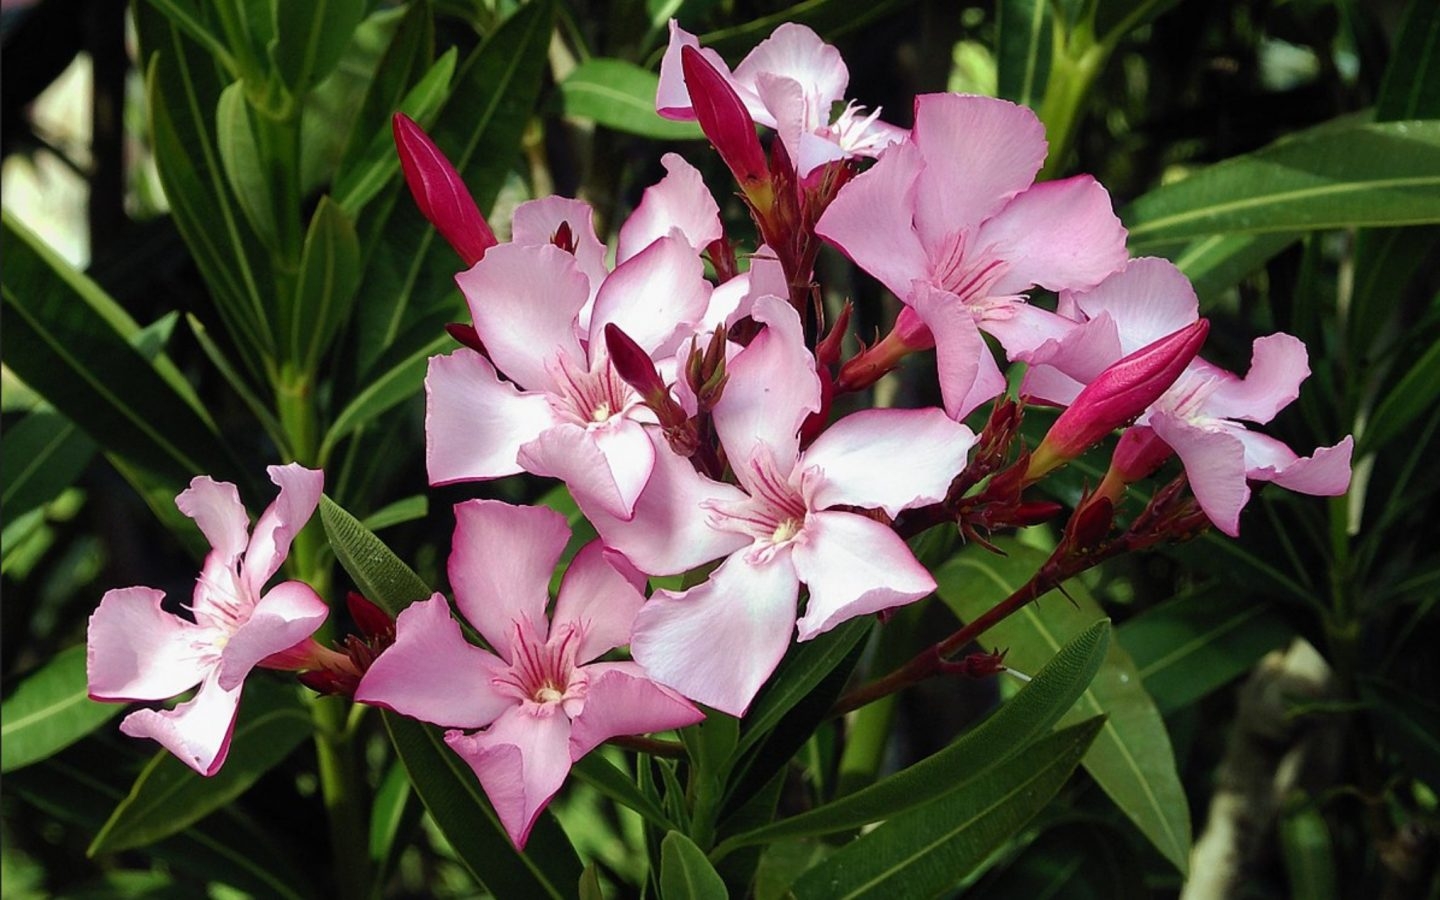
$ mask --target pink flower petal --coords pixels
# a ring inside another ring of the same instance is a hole
[[[1310,374],[1307,351],[1303,342],[1289,334],[1277,333],[1256,339],[1252,346],[1252,361],[1249,371],[1243,379],[1218,368],[1208,367],[1219,382],[1204,404],[1204,413],[1218,417],[1247,420],[1259,423],[1269,422],[1281,410],[1298,398],[1301,384]]]
[[[908,142],[890,146],[874,166],[845,185],[821,216],[816,226],[818,235],[836,246],[857,265],[881,281],[893,293],[904,300],[909,296],[913,280],[924,276],[929,269],[928,258],[913,225],[917,180],[924,163],[917,148]]]
[[[1217,528],[1231,537],[1238,536],[1240,512],[1248,501],[1251,493],[1246,481],[1245,447],[1239,436],[1240,428],[1217,430],[1203,429],[1171,415],[1156,413],[1151,415],[1148,423],[1158,436],[1173,448],[1183,464],[1192,490],[1203,511]]]
[[[679,574],[701,564],[728,554],[748,543],[746,536],[709,527],[702,504],[709,502],[737,503],[747,496],[735,486],[713,481],[697,473],[689,461],[671,451],[662,436],[652,430],[649,434],[656,455],[650,479],[635,505],[633,517],[626,519],[612,515],[578,497],[582,509],[607,544],[621,552],[642,571],[655,575]]]
[[[537,475],[557,478],[565,482],[583,509],[601,509],[618,518],[631,518],[638,497],[650,478],[655,451],[644,428],[634,421],[620,419],[602,428],[588,429],[566,423],[554,426],[520,449],[518,458],[525,470]]]
[[[129,736],[154,739],[192,769],[207,777],[216,773],[225,761],[233,732],[240,696],[240,686],[228,691],[219,687],[216,674],[212,674],[202,682],[194,698],[169,710],[140,709],[127,716],[120,725],[121,732]]]
[[[704,278],[704,265],[680,232],[676,231],[651,243],[636,255],[620,265],[606,280],[598,293],[589,325],[592,358],[596,347],[604,347],[604,325],[613,323],[651,356],[671,355],[682,337],[693,333],[691,326],[704,316],[712,288]]]
[[[1051,290],[1090,288],[1100,283],[1106,276],[1126,265],[1126,231],[1113,211],[1108,192],[1090,176],[1080,176],[1037,184],[1024,191],[982,225],[975,239],[976,246],[993,246],[996,253],[1010,264],[1006,274],[991,288],[995,295],[1020,294],[1036,284]]]
[[[589,295],[589,284],[570,254],[552,245],[524,246],[511,243],[493,247],[475,267],[455,277],[469,304],[475,328],[494,364],[521,387],[533,390],[548,389],[553,383],[545,365],[562,353],[578,363],[586,360],[575,331],[577,318]]]
[[[738,463],[751,458],[759,442],[768,445],[781,472],[792,469],[798,450],[798,432],[805,419],[820,408],[821,387],[812,353],[806,348],[798,314],[785,302],[769,296],[756,299],[751,315],[768,326],[727,366],[728,380],[713,413],[716,430],[732,462]]]
[[[215,633],[161,609],[164,592],[147,586],[108,590],[89,621],[87,640],[87,679],[89,695],[94,699],[108,701],[157,700],[172,697],[200,683],[213,666],[213,659],[194,651],[193,645],[207,645],[214,639]]]
[[[815,510],[842,504],[882,509],[892,517],[911,507],[943,500],[953,479],[962,470],[976,435],[935,407],[920,410],[870,409],[854,413],[829,426],[804,453],[801,467],[817,467],[821,473],[809,501]]]
[[[239,626],[223,647],[219,672],[219,685],[226,690],[238,687],[256,664],[270,655],[287,649],[312,635],[328,618],[328,607],[309,585],[295,580],[279,583],[262,597],[246,622]]]
[[[678,694],[650,680],[639,666],[632,662],[596,663],[585,668],[589,681],[584,710],[572,722],[569,747],[572,759],[578,760],[601,743],[615,736],[645,734],[683,727],[703,720],[705,714]]]
[[[617,261],[624,263],[656,240],[669,234],[672,229],[679,229],[692,249],[698,253],[723,234],[718,206],[698,170],[676,153],[665,153],[661,161],[668,174],[659,182],[646,189],[639,204],[618,232]]]
[[[499,658],[466,641],[443,596],[437,593],[402,610],[396,622],[396,641],[379,656],[363,676],[356,690],[355,701],[381,707],[440,726],[474,728],[489,724],[518,701],[494,691],[490,683],[506,670]]]
[[[808,105],[804,86],[795,79],[767,72],[758,72],[755,78],[753,89],[775,123],[776,132],[792,161],[796,161],[801,151],[801,137],[820,125],[815,111]],[[802,176],[807,175],[810,169],[800,169],[797,164],[797,173]],[[828,115],[828,102],[825,109]]]
[[[787,553],[777,553],[764,565],[752,565],[742,553],[731,556],[703,583],[681,594],[659,590],[638,613],[631,642],[632,655],[650,677],[689,698],[735,716],[742,716],[758,691],[779,663],[789,645],[794,626],[799,582]]]
[[[561,584],[552,617],[552,630],[568,623],[577,625],[583,637],[575,655],[577,664],[584,664],[615,648],[628,643],[635,615],[645,602],[645,597],[617,566],[628,569],[623,557],[614,551],[608,551],[599,540],[586,544],[570,563]]]
[[[258,596],[264,585],[280,568],[287,556],[294,537],[304,526],[318,506],[324,483],[323,472],[305,468],[295,463],[282,466],[270,466],[267,470],[271,480],[280,488],[276,498],[260,517],[255,526],[245,556],[242,579],[253,595]]]
[[[848,70],[838,50],[825,42],[809,27],[795,23],[785,23],[776,28],[770,36],[755,46],[736,68],[733,77],[737,86],[757,90],[763,75],[784,77],[803,87],[806,106],[824,120],[816,120],[815,125],[828,124],[831,103],[842,98],[848,83]],[[772,106],[770,112],[777,113]]]
[[[486,731],[471,735],[456,731],[447,732],[445,740],[472,768],[495,809],[497,816],[518,849],[523,849],[529,834],[540,814],[562,785],[571,767],[569,747],[571,722],[557,707],[546,714],[534,714],[517,707],[504,714]]]
[[[176,504],[180,511],[194,520],[211,545],[226,564],[233,564],[248,545],[250,521],[234,484],[215,481],[208,476],[201,475],[194,478],[188,488],[176,497]]]
[[[1021,388],[1021,393],[1042,402],[1068,406],[1088,383],[1096,379],[1107,367],[1125,356],[1116,323],[1107,309],[1086,323],[1074,325],[1070,333],[1059,338],[1046,340],[1030,352],[1020,354],[1019,358],[1029,363]]]
[[[661,63],[656,99],[656,109],[658,114],[665,118],[684,121],[694,121],[696,117],[691,97],[683,75],[681,56],[682,49],[687,46],[695,49],[719,72],[725,75],[733,82],[733,77],[729,75],[729,68],[719,54],[709,48],[701,48],[696,37],[680,28],[675,19],[669,21],[669,42]]]
[[[1334,446],[1318,448],[1310,457],[1299,457],[1288,446],[1273,438],[1253,432],[1245,431],[1240,435],[1245,447],[1247,477],[1257,480],[1271,481],[1289,490],[1316,496],[1340,496],[1348,490],[1351,474],[1351,457],[1353,450],[1353,438],[1348,436]]]
[[[512,383],[501,381],[491,363],[474,350],[463,348],[448,355],[429,358],[426,380],[426,463],[430,484],[437,486],[462,481],[492,479],[524,471],[516,457],[520,447],[531,441],[557,421],[544,394],[519,391]]]
[[[512,660],[511,635],[515,623],[528,620],[542,641],[547,630],[545,614],[550,576],[571,534],[564,517],[549,508],[516,506],[494,500],[469,500],[455,505],[456,522],[448,571],[459,611],[506,661]]]
[[[1120,352],[1107,364],[1190,324],[1198,319],[1198,299],[1188,279],[1169,261],[1156,258],[1136,258],[1091,290],[1082,292],[1067,292],[1062,296],[1092,320],[1108,315],[1114,322],[1120,342]]]
[[[512,241],[517,244],[534,246],[549,245],[563,226],[567,226],[575,245],[574,254],[575,264],[590,282],[589,296],[592,300],[608,273],[605,245],[596,237],[592,208],[584,201],[556,196],[550,196],[518,204],[512,217]]]
[[[1029,353],[1048,342],[1061,340],[1079,326],[1076,322],[1022,301],[989,306],[977,325],[985,332],[998,340],[1011,360],[1022,359]]]
[[[1044,160],[1047,148],[1043,127],[1032,111],[1004,100],[960,94],[924,94],[915,99],[915,123],[911,137],[925,163],[918,179],[914,203],[916,227],[926,248],[933,247],[958,230],[972,228],[999,211],[1011,198],[1031,185]]]
[[[974,315],[950,293],[917,281],[914,285],[912,300],[913,307],[932,334],[935,342],[937,372],[946,413],[957,420],[962,419],[979,406],[1005,390],[1005,381],[975,322]]]
[[[797,572],[810,591],[805,613],[797,622],[799,640],[808,640],[856,616],[873,613],[918,600],[936,589],[930,573],[917,561],[903,540],[892,529],[863,516],[842,512],[818,512],[807,517],[802,540],[796,543],[793,560]]]

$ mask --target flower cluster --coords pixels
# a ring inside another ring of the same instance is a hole
[[[395,137],[415,201],[468,267],[457,275],[473,324],[451,329],[463,346],[430,360],[426,382],[426,463],[433,486],[527,474],[562,480],[599,536],[570,560],[552,608],[546,588],[571,534],[562,517],[548,510],[477,500],[459,503],[448,573],[456,607],[486,646],[469,641],[441,593],[400,613],[389,650],[338,660],[309,640],[327,608],[305,585],[289,581],[261,594],[320,495],[320,474],[291,466],[271,470],[282,493],[248,539],[235,489],[200,477],[178,500],[214,545],[188,610],[170,614],[148,587],[109,592],[91,622],[91,695],[103,699],[159,700],[200,684],[196,697],[171,712],[136,711],[122,728],[155,738],[207,775],[222,762],[242,678],[257,663],[331,672],[320,681],[366,702],[449,728],[444,739],[472,768],[518,846],[577,760],[606,739],[686,727],[710,709],[743,717],[794,641],[808,641],[853,618],[886,612],[929,596],[936,582],[906,540],[938,524],[970,534],[1031,523],[1060,510],[1023,495],[1032,484],[1121,428],[1125,431],[1097,496],[1105,514],[1075,516],[1064,547],[1099,552],[1126,487],[1177,455],[1202,515],[1233,536],[1254,481],[1325,496],[1346,490],[1351,439],[1305,457],[1238,422],[1266,423],[1295,398],[1307,371],[1304,345],[1285,334],[1257,339],[1251,371],[1242,379],[1198,357],[1208,329],[1185,277],[1164,260],[1127,258],[1124,230],[1103,187],[1089,176],[1035,183],[1047,150],[1042,126],[1030,110],[998,99],[954,94],[920,96],[908,132],[842,101],[849,77],[837,52],[802,25],[783,25],[733,70],[673,23],[655,106],[663,116],[697,119],[737,180],[761,235],[747,268],[739,265],[715,200],[695,168],[675,154],[619,231],[612,259],[584,202],[550,196],[517,207],[507,241],[499,243],[444,156],[412,121],[396,116]],[[886,336],[845,356],[849,308],[825,322],[812,263],[827,242],[898,297],[903,309]],[[934,350],[937,406],[843,410],[910,354]],[[1006,401],[1004,362],[1027,362],[1023,400],[1067,407],[1033,452],[1017,445],[1021,405]],[[1185,493],[1135,519],[1150,531],[1116,547],[1188,535],[1196,520]],[[965,419],[992,400],[995,412],[978,435]],[[684,575],[684,588],[648,591],[648,579]],[[1037,288],[1059,294],[1054,309],[1030,301]],[[767,154],[754,125],[775,131]]]

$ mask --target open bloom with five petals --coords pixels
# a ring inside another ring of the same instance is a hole
[[[573,763],[608,738],[672,729],[698,722],[704,715],[677,694],[652,682],[633,661],[600,662],[597,658],[629,640],[632,620],[643,603],[643,578],[620,557],[593,541],[580,550],[567,569],[550,619],[546,617],[549,578],[571,535],[563,517],[548,509],[477,500],[459,503],[449,573],[459,611],[495,651],[488,651],[466,641],[442,594],[403,609],[396,623],[396,642],[372,664],[357,690],[355,699],[449,728],[444,740],[471,765],[513,842],[522,848],[539,814],[561,786]]]
[[[294,464],[269,467],[270,477],[281,491],[249,533],[249,520],[234,485],[199,476],[176,499],[177,506],[198,525],[212,545],[188,605],[175,612],[162,608],[164,592],[147,586],[108,590],[88,624],[87,678],[91,699],[107,701],[153,701],[173,697],[198,686],[194,697],[169,710],[140,709],[127,716],[119,727],[127,735],[153,738],[202,775],[212,775],[221,767],[228,751],[243,683],[252,668],[308,639],[327,617],[328,608],[309,586],[294,580],[263,590],[286,558],[292,541],[317,506],[323,486],[323,473]]]
[[[757,298],[752,315],[767,327],[729,362],[726,387],[713,411],[715,428],[740,485],[707,479],[657,439],[654,475],[627,522],[600,509],[585,509],[604,540],[650,574],[677,574],[719,558],[724,560],[707,581],[682,593],[658,591],[638,614],[630,649],[651,676],[696,700],[735,715],[743,714],[790,644],[792,631],[805,641],[855,616],[892,608],[927,596],[936,584],[896,532],[879,518],[942,499],[965,461],[975,435],[939,410],[874,409],[855,413],[830,426],[802,451],[798,434],[806,418],[821,406],[821,386],[795,310],[777,297]],[[797,618],[799,584],[809,586],[804,615]]]

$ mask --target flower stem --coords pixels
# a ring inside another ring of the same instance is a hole
[[[337,897],[368,897],[371,876],[368,849],[368,820],[362,794],[363,781],[356,745],[346,724],[346,703],[339,697],[316,697],[311,711],[316,725],[315,741],[321,790],[327,814],[332,848],[332,861]]]

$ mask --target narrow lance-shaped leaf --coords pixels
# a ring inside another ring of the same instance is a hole
[[[823,898],[827,900],[935,896],[980,866],[1005,840],[1016,833],[1042,809],[1064,784],[1104,723],[1103,717],[1092,718],[1041,739],[1000,763],[975,773],[961,788],[897,817],[861,836],[803,874],[792,888],[796,899]]]
[[[390,117],[398,107],[402,99],[431,67],[434,61],[434,18],[431,0],[416,0],[408,5],[381,57],[353,122],[337,167],[337,196],[343,193],[338,186],[356,167],[375,136],[387,132]]]
[[[278,685],[257,677],[247,683],[227,762],[214,777],[203,777],[165,750],[159,751],[136,780],[129,793],[95,837],[87,853],[92,856],[143,846],[178,832],[234,800],[310,735],[313,725],[293,685]]]
[[[365,15],[366,0],[309,0],[305,2],[288,2],[284,0],[272,0],[275,38],[269,49],[272,65],[291,94],[298,97],[329,74],[339,62],[356,28]]]
[[[264,245],[274,251],[278,250],[280,239],[273,179],[267,169],[268,164],[256,140],[252,110],[247,99],[244,84],[237,81],[222,90],[216,113],[216,141],[225,176],[248,223]]]
[[[591,119],[600,125],[618,131],[661,140],[698,140],[704,137],[696,123],[673,121],[660,117],[655,110],[655,97],[659,79],[656,74],[622,59],[593,58],[578,65],[559,86],[564,113],[568,116]]]
[[[322,495],[320,506],[321,519],[328,539],[337,559],[355,583],[361,594],[395,617],[413,601],[425,599],[431,595],[429,587],[377,537],[349,513],[328,497]]]
[[[733,837],[717,848],[716,856],[749,844],[838,832],[879,821],[955,790],[974,774],[1017,753],[1046,732],[1073,706],[1099,669],[1109,646],[1109,622],[1103,619],[1077,635],[1048,662],[1023,689],[986,720],[937,753],[858,792],[794,816]]]
[[[1002,0],[997,5],[997,80],[999,97],[1037,109],[1046,91],[1051,61],[1054,25],[1052,19],[1049,0]]]
[[[97,728],[123,710],[123,705],[97,702],[89,699],[86,678],[86,647],[77,645],[59,653],[37,671],[27,676],[0,709],[0,772],[7,773],[51,756]]]
[[[354,227],[344,212],[328,197],[322,197],[311,221],[304,243],[298,279],[290,312],[289,338],[290,358],[301,365],[303,371],[314,371],[334,336],[349,318],[360,277],[361,261],[359,244]]]
[[[209,421],[129,342],[140,330],[94,283],[72,270],[6,214],[3,233],[4,275],[0,287],[7,318],[0,339],[6,365],[105,449],[179,485],[201,471],[236,480],[237,464]]]
[[[729,895],[724,882],[701,850],[690,838],[678,831],[670,831],[661,842],[660,885],[660,900],[725,900]]]
[[[1110,717],[1084,761],[1086,769],[1127,816],[1170,862],[1184,874],[1188,861],[1191,837],[1188,807],[1165,726],[1127,653],[1113,641],[1101,670],[1061,724],[1102,713]],[[1025,673],[1039,668],[1066,642],[1104,615],[1082,583],[1072,580],[1064,586],[1070,601],[1052,591],[992,628],[982,638],[988,644],[1008,648],[1006,663]],[[936,573],[940,598],[964,621],[977,617],[1026,582],[1045,560],[1045,554],[1012,540],[997,540],[1007,556],[997,556],[972,544]]]
[[[1142,196],[1120,213],[1128,229],[1131,252],[1138,255],[1157,245],[1222,232],[1282,232],[1366,225],[1408,225],[1440,222],[1440,121],[1429,120],[1326,127],[1291,137],[1256,152],[1221,162]]]

